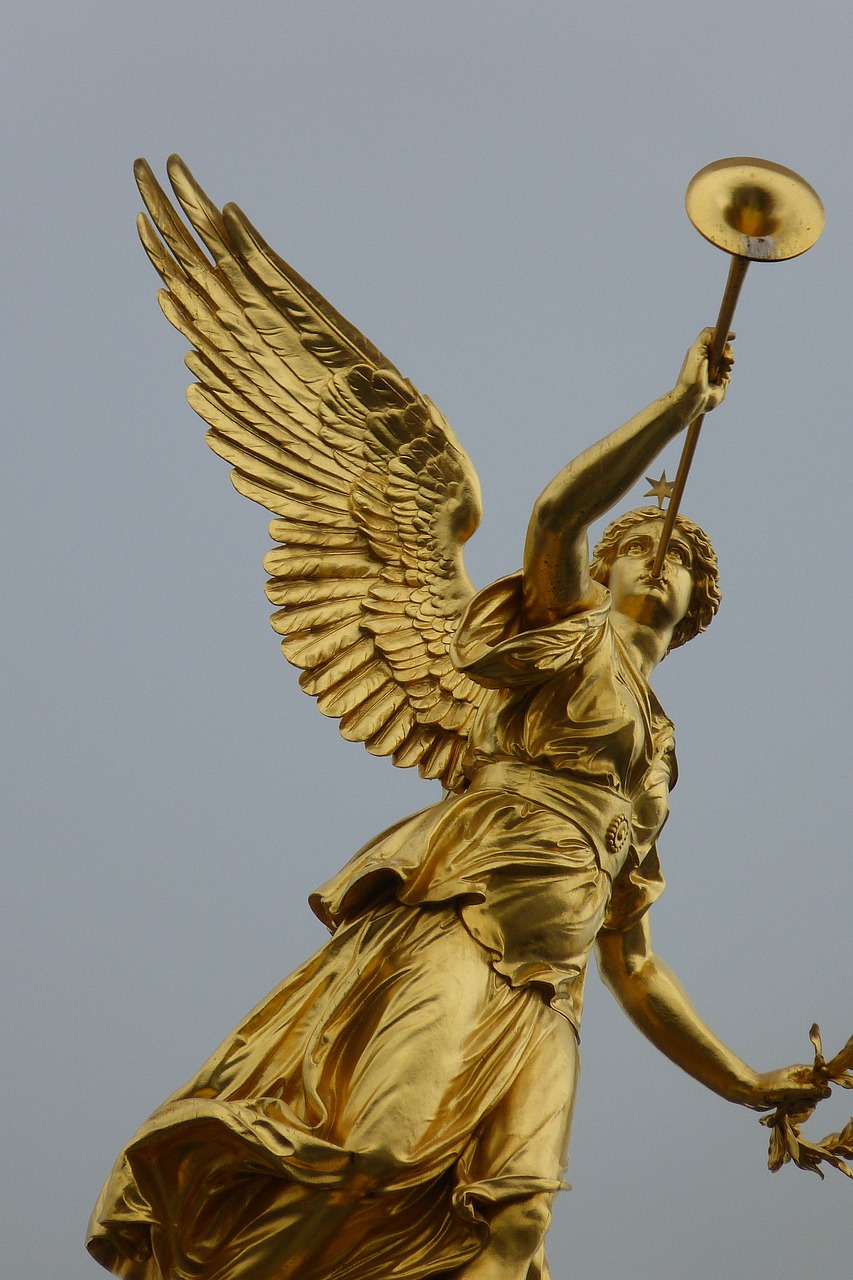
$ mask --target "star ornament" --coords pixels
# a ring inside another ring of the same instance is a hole
[[[644,497],[654,497],[658,504],[659,509],[663,510],[665,502],[672,498],[675,483],[667,481],[665,469],[658,480],[654,480],[650,477],[645,477],[651,487],[644,495]]]

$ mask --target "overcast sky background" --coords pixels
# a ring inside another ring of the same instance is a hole
[[[304,899],[368,837],[436,796],[435,788],[345,742],[299,690],[267,621],[261,558],[268,544],[265,513],[235,494],[185,401],[184,345],[155,305],[156,278],[135,239],[132,159],[180,152],[217,203],[236,199],[275,247],[443,408],[480,472],[486,513],[467,560],[478,586],[517,567],[534,497],[569,457],[672,385],[688,342],[717,315],[728,261],[691,228],[682,193],[695,170],[723,155],[764,155],[802,172],[825,199],[828,226],[820,245],[798,261],[751,270],[737,315],[738,362],[728,402],[707,423],[684,505],[717,545],[726,599],[712,630],[659,668],[654,687],[678,725],[681,777],[661,849],[670,888],[654,912],[655,940],[713,1027],[757,1069],[810,1059],[807,1028],[818,1019],[831,1052],[853,1031],[849,950],[852,891],[850,701],[853,234],[851,75],[853,9],[841,0],[606,3],[481,0],[124,4],[28,2],[4,15],[2,273],[9,320],[0,356],[5,367],[3,623],[3,1006],[2,1274],[13,1280],[97,1280],[81,1242],[91,1204],[118,1151],[145,1116],[195,1069],[240,1017],[324,938]],[[838,1174],[767,1173],[765,1133],[752,1113],[725,1104],[670,1066],[626,1021],[592,972],[584,1024],[584,1064],[569,1180],[548,1241],[554,1280],[705,1280],[847,1274],[853,1186]],[[845,1122],[853,1094],[820,1108],[816,1137]]]

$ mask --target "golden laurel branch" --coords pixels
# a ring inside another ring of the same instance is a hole
[[[853,1117],[840,1132],[831,1133],[818,1142],[810,1142],[801,1135],[801,1126],[812,1116],[821,1098],[806,1102],[787,1102],[779,1104],[773,1112],[761,1118],[760,1122],[771,1130],[767,1166],[774,1172],[790,1161],[802,1169],[817,1173],[820,1178],[825,1177],[820,1165],[823,1161],[853,1179],[853,1169],[845,1161],[853,1158]],[[829,1096],[831,1084],[853,1090],[853,1035],[840,1052],[827,1062],[824,1057],[819,1026],[813,1023],[809,1036],[815,1051],[813,1074],[815,1083],[825,1089],[824,1097]]]

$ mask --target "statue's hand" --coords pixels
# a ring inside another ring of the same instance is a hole
[[[711,383],[709,379],[708,362],[710,344],[713,338],[713,329],[705,328],[687,352],[677,382],[676,393],[690,401],[691,419],[714,409],[725,397],[734,356],[730,343],[726,344],[721,361],[718,382]]]
[[[802,1104],[805,1111],[810,1111],[818,1101],[829,1096],[830,1092],[825,1080],[816,1078],[813,1066],[798,1064],[789,1067],[758,1074],[755,1087],[751,1092],[751,1100],[746,1104],[756,1110],[766,1110],[784,1104],[791,1106]]]

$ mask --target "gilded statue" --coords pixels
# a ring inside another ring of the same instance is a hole
[[[88,1248],[101,1265],[128,1280],[536,1280],[549,1276],[543,1241],[567,1165],[585,974],[593,949],[603,979],[631,1020],[669,1058],[721,1097],[759,1111],[781,1106],[796,1121],[827,1091],[826,1077],[805,1064],[761,1073],[742,1061],[703,1023],[678,981],[652,948],[648,911],[665,887],[656,846],[676,774],[673,725],[648,684],[657,663],[708,627],[720,602],[716,556],[702,528],[678,515],[659,574],[652,571],[663,525],[659,507],[640,507],[612,521],[590,557],[587,528],[619,503],[667,443],[725,397],[732,357],[726,346],[716,383],[709,378],[710,328],[691,345],[673,388],[572,461],[545,487],[532,512],[520,570],[476,592],[463,566],[463,545],[479,525],[480,497],[476,473],[445,418],[383,355],[270,248],[236,206],[215,207],[175,156],[169,179],[194,236],[142,160],[135,171],[150,218],[140,215],[140,237],[165,286],[159,297],[167,318],[191,342],[189,402],[208,424],[207,443],[231,465],[234,486],[272,513],[267,592],[286,659],[301,669],[300,684],[349,739],[443,784],[443,798],[382,832],[311,897],[311,907],[330,930],[328,942],[256,1007],[191,1080],[154,1112],[123,1151],[94,1211]]]

